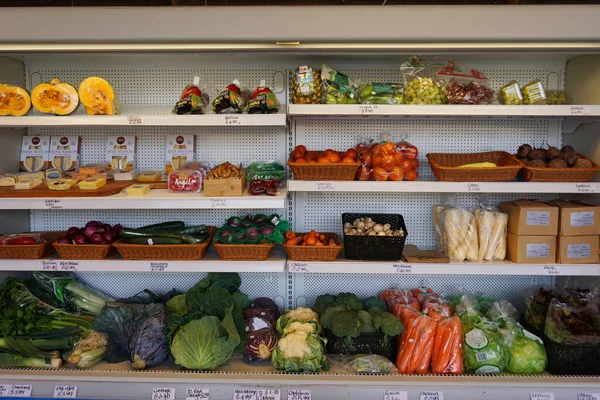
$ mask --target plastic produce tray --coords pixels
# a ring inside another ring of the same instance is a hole
[[[365,260],[400,260],[408,233],[402,215],[398,214],[362,213],[342,213],[342,225],[348,222],[351,223],[356,219],[363,217],[370,217],[376,223],[383,224],[390,223],[392,231],[402,229],[404,232],[404,236],[362,236],[348,235],[344,234],[344,249],[346,259]]]

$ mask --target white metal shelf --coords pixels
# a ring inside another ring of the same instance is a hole
[[[589,182],[581,183],[561,182],[557,183],[549,182],[458,182],[423,181],[384,182],[376,181],[311,181],[289,180],[287,189],[291,192],[371,192],[380,193],[384,192],[403,193],[521,193],[600,193],[600,182]]]
[[[420,263],[414,264],[398,261],[370,261],[348,260],[341,258],[333,262],[319,261],[288,261],[288,272],[293,273],[333,273],[366,274],[431,275],[500,275],[529,276],[533,275],[554,276],[600,276],[600,264],[516,264],[509,261],[495,262],[432,263]]]
[[[361,104],[351,105],[329,104],[306,105],[300,104],[289,104],[288,109],[288,115],[293,116],[374,116],[407,117],[412,116],[429,117],[500,117],[513,118],[542,117],[546,118],[565,117],[600,116],[600,105],[533,105],[529,106],[523,105],[369,105]]]
[[[125,209],[280,209],[285,207],[287,189],[280,189],[277,196],[257,195],[250,195],[246,192],[244,196],[230,197],[204,197],[204,193],[176,193],[170,192],[166,189],[154,189],[144,196],[129,196],[124,193],[102,197],[68,197],[46,198],[0,198],[0,209],[21,209],[42,210],[51,209],[82,210],[91,209],[102,210]]]
[[[286,126],[286,115],[283,109],[274,114],[222,114],[208,113],[204,115],[176,115],[171,112],[172,106],[153,107],[145,106],[128,106],[121,109],[121,114],[112,116],[97,116],[81,114],[73,114],[65,116],[45,115],[31,115],[19,117],[0,117],[0,127],[56,127],[79,126],[229,126]]]
[[[203,259],[191,261],[131,260],[123,260],[118,254],[103,260],[59,260],[55,254],[48,258],[37,260],[0,260],[0,271],[15,271],[96,272],[157,273],[196,272],[269,272],[273,273],[284,272],[286,259],[285,252],[280,248],[274,248],[269,258],[263,261],[228,261],[219,259],[216,250],[211,246]]]

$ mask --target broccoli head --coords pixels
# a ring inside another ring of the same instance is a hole
[[[363,304],[361,300],[354,294],[350,293],[339,293],[336,299],[336,303],[342,305],[346,305],[350,310],[357,311],[363,309]]]
[[[330,306],[326,308],[320,319],[322,324],[324,328],[329,329],[330,329],[331,321],[332,317],[337,313],[343,311],[347,311],[348,309],[346,306],[342,305],[330,305]]]
[[[317,297],[314,307],[314,310],[320,315],[322,315],[328,306],[336,301],[336,296],[328,294],[326,294]]]
[[[376,329],[374,328],[373,323],[372,316],[368,312],[363,310],[358,310],[357,314],[362,323],[360,330],[360,333],[376,333]]]
[[[347,310],[334,313],[331,319],[331,325],[330,329],[333,334],[338,337],[344,337],[355,338],[360,335],[360,329],[363,322],[360,320],[356,311]]]
[[[385,304],[384,300],[376,296],[372,296],[367,298],[363,301],[364,308],[365,310],[369,310],[373,308],[376,308],[382,311],[387,311],[386,302]]]
[[[395,336],[400,334],[404,331],[404,327],[399,318],[392,314],[388,312],[370,312],[373,319],[373,326],[380,332],[388,336]]]

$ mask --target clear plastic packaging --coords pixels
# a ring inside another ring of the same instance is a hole
[[[477,227],[474,215],[469,210],[459,207],[451,207],[444,210],[441,215],[442,225],[445,232],[445,249],[440,249],[454,262],[460,262],[467,259],[470,261],[477,261],[478,257],[478,242]]]
[[[359,97],[361,104],[404,104],[405,100],[404,89],[404,84],[399,83],[372,82],[365,85],[360,88]]]
[[[448,100],[448,104],[491,104],[494,99],[494,92],[490,87],[490,81],[478,71],[473,69],[468,72],[464,72],[455,69],[454,63],[450,62],[445,68],[436,74],[436,84],[441,87]]]
[[[356,91],[356,85],[349,77],[325,64],[322,65],[321,76],[323,84],[323,94],[322,103],[327,104],[356,104],[358,101],[358,97]]]
[[[397,358],[396,364],[400,373],[405,374],[426,374],[429,369],[434,347],[436,327],[436,321],[429,316],[415,312],[409,312],[404,321],[405,331],[399,338],[399,352]]]
[[[549,105],[561,105],[566,104],[566,97],[563,91],[561,90],[547,90],[546,93],[547,97],[546,100],[546,104]]]
[[[508,214],[501,212],[495,208],[485,207],[479,207],[474,213],[477,224],[478,239],[479,247],[477,260],[494,261],[500,261],[505,259],[507,246],[507,232]]]
[[[521,89],[523,100],[523,104],[530,105],[546,104],[546,98],[547,100],[546,92],[543,85],[540,80],[534,80],[525,85]]]
[[[5,236],[1,236],[0,241],[0,245],[28,245],[39,244],[47,241],[41,237],[40,234],[34,233],[22,233],[20,234],[13,234]]]
[[[457,316],[439,319],[436,328],[431,365],[432,374],[462,374],[464,369],[463,358],[463,346],[462,344],[463,338],[461,321]]]
[[[186,169],[184,170],[176,170],[170,173],[168,179],[168,188],[170,192],[185,193],[199,193],[202,189],[203,176],[201,172],[197,170]]]
[[[192,85],[188,85],[183,91],[178,102],[176,104],[173,112],[180,115],[185,114],[205,114],[209,101],[209,97],[205,90],[200,88],[200,77],[195,76]]]
[[[408,180],[412,181],[418,178],[417,168],[419,164],[416,158],[418,151],[415,147],[405,142],[400,142],[412,147],[406,152],[412,154],[406,158],[402,154],[402,150],[398,150],[398,146],[390,140],[390,134],[386,132],[380,135],[380,141],[365,141],[358,144],[356,148],[361,164],[357,173],[358,180],[397,181]]]
[[[402,64],[401,71],[403,78],[405,90],[405,96],[404,100],[405,104],[445,104],[449,101],[441,88],[436,84],[435,79],[436,74],[443,68],[443,65],[438,63],[424,63],[420,58],[414,57]]]
[[[523,104],[523,97],[519,83],[516,81],[511,81],[505,85],[500,88],[498,92],[498,99],[501,104],[508,105],[518,105]]]
[[[355,355],[328,355],[330,362],[335,366],[344,370],[349,373],[360,374],[380,374],[397,373],[398,371],[394,364],[384,356],[373,354],[357,354]]]
[[[236,79],[221,92],[219,94],[212,103],[212,108],[214,112],[218,114],[227,113],[242,113],[245,108],[250,96],[250,91],[241,85],[239,81]]]
[[[249,115],[250,114],[268,114],[277,113],[279,110],[280,103],[275,95],[270,89],[265,86],[265,82],[266,81],[262,80],[260,86],[255,89],[252,93],[247,105]]]
[[[319,104],[321,101],[323,91],[322,84],[321,71],[313,69],[311,66],[301,66],[296,68],[292,82],[292,102],[295,104]]]
[[[544,334],[551,340],[557,343],[566,344],[589,344],[600,345],[600,317],[598,307],[598,300],[596,296],[596,300],[585,304],[579,304],[563,302],[556,298],[551,301],[545,323]]]
[[[506,370],[511,373],[520,374],[538,374],[544,371],[548,362],[546,350],[542,339],[524,329],[520,324],[514,322],[507,330],[503,331],[504,341],[508,351],[508,360]]]

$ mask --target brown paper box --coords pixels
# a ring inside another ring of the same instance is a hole
[[[499,207],[501,211],[509,215],[508,224],[508,232],[518,235],[539,236],[556,236],[558,233],[559,208],[550,204],[533,200],[519,200],[515,201],[501,203]]]
[[[557,262],[565,264],[574,264],[599,263],[599,235],[588,235],[586,236],[558,236],[558,243]]]
[[[559,207],[559,235],[564,236],[600,235],[600,207],[586,202],[574,201],[554,200],[549,202]]]
[[[508,232],[507,241],[507,258],[516,263],[531,263],[550,264],[555,263],[556,257],[556,236],[519,236]]]

